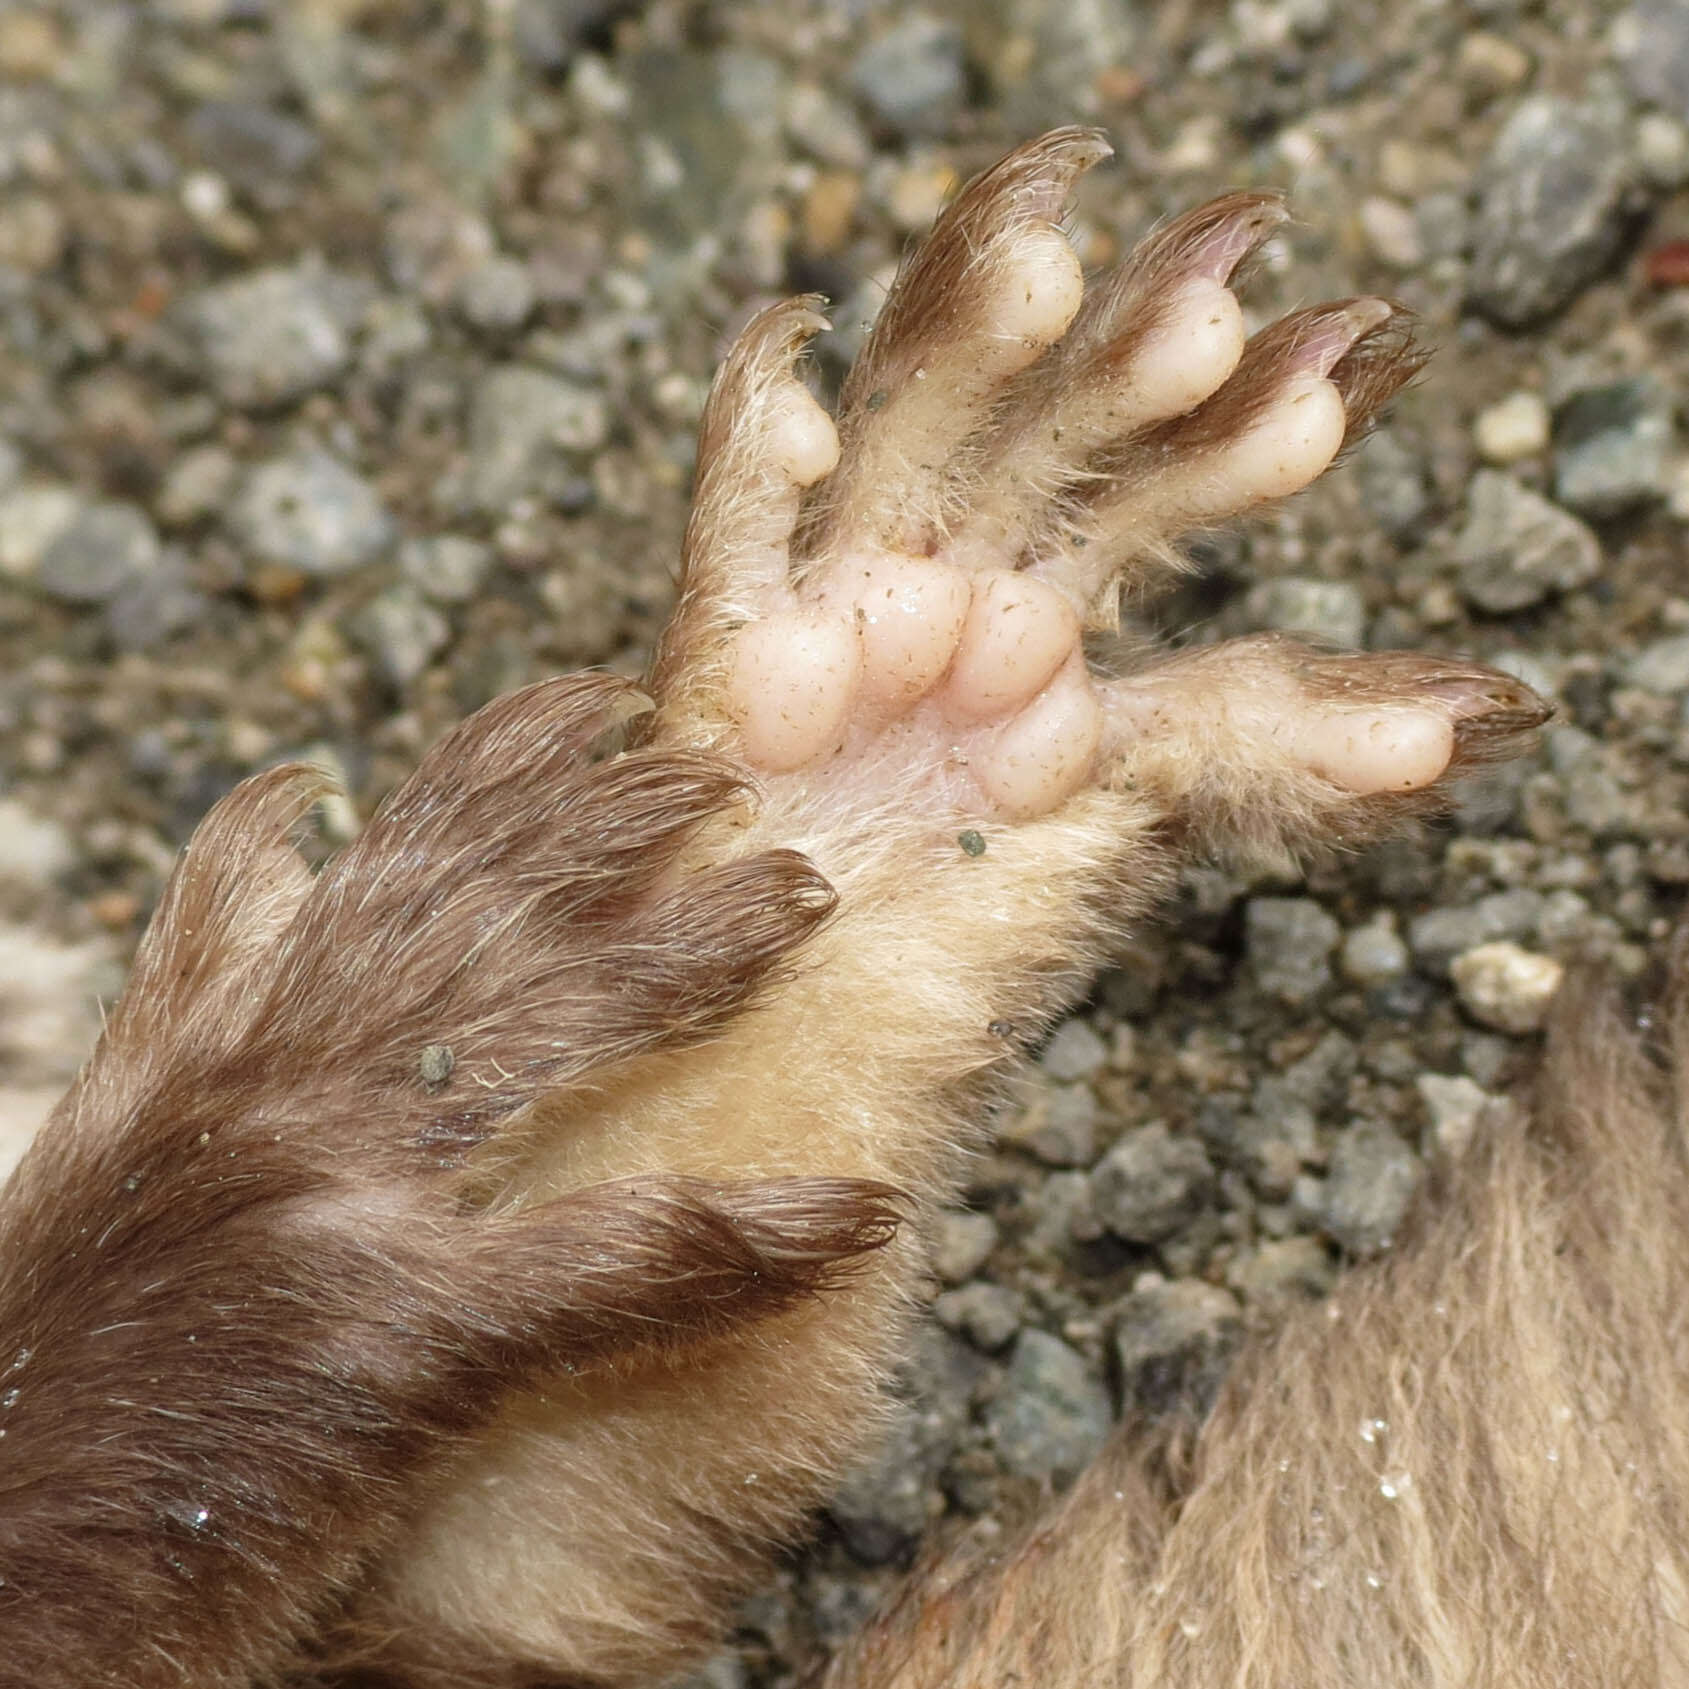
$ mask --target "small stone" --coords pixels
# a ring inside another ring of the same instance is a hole
[[[1474,438],[1479,454],[1486,462],[1497,465],[1508,465],[1544,452],[1550,443],[1551,413],[1541,394],[1520,389],[1481,412],[1474,422]]]
[[[1387,427],[1378,429],[1360,448],[1355,467],[1367,513],[1392,538],[1403,544],[1418,539],[1431,508],[1425,461],[1398,432]]]
[[[1051,1079],[1063,1083],[1089,1079],[1107,1065],[1109,1052],[1106,1045],[1090,1023],[1082,1019],[1072,1018],[1062,1023],[1051,1036],[1040,1058],[1040,1066]]]
[[[1339,924],[1312,898],[1252,898],[1245,908],[1246,951],[1258,985],[1265,992],[1292,1006],[1304,1005],[1319,996],[1332,982],[1330,958],[1342,936]]]
[[[1526,327],[1560,310],[1613,259],[1623,228],[1632,171],[1622,115],[1603,105],[1578,103],[1549,93],[1524,98],[1503,126],[1478,173],[1479,202],[1469,287],[1475,307],[1504,327]]]
[[[1087,1166],[1095,1157],[1095,1136],[1098,1113],[1097,1099],[1087,1084],[1036,1083],[1036,1076],[1023,1110],[1005,1119],[999,1129],[1001,1139],[1025,1150],[1050,1167]]]
[[[1424,262],[1426,254],[1419,222],[1414,212],[1396,200],[1373,194],[1362,201],[1357,214],[1361,232],[1374,256],[1387,266],[1404,271],[1415,269]]]
[[[1408,947],[1396,930],[1394,915],[1384,910],[1366,924],[1347,933],[1344,938],[1340,955],[1340,968],[1345,978],[1365,988],[1388,983],[1405,973],[1409,965]]]
[[[1508,940],[1479,946],[1456,957],[1449,970],[1464,1007],[1482,1024],[1514,1035],[1528,1034],[1540,1029],[1564,975],[1564,968],[1556,959],[1528,951]]]
[[[252,468],[236,495],[229,514],[230,528],[253,560],[295,570],[312,578],[342,575],[380,556],[393,540],[393,525],[374,488],[329,452],[308,445]]]
[[[57,265],[65,250],[69,230],[64,213],[52,200],[43,195],[13,192],[0,200],[0,267],[22,272],[26,275],[43,275]]]
[[[1005,1347],[1015,1336],[1024,1321],[1024,1299],[1013,1290],[980,1281],[940,1294],[932,1304],[935,1316],[945,1328],[963,1336],[977,1348],[987,1353],[993,1353]]]
[[[1616,27],[1614,46],[1630,88],[1639,99],[1660,106],[1667,114],[1689,124],[1689,12],[1679,0],[1638,0]]]
[[[347,368],[352,352],[352,331],[374,293],[364,280],[311,265],[261,270],[204,291],[186,300],[180,308],[180,321],[203,355],[213,384],[225,402],[242,407],[268,407],[292,401],[335,380]]]
[[[1291,1302],[1321,1298],[1329,1292],[1337,1274],[1325,1245],[1317,1237],[1297,1236],[1264,1242],[1252,1253],[1239,1258],[1226,1272],[1227,1284],[1249,1303],[1271,1307]]]
[[[1534,933],[1545,902],[1541,893],[1527,887],[1490,894],[1472,905],[1434,909],[1414,919],[1408,927],[1408,942],[1418,964],[1432,971],[1442,971],[1461,952],[1496,941],[1517,939]]]
[[[959,1285],[972,1278],[993,1252],[999,1242],[999,1229],[991,1215],[977,1212],[946,1210],[939,1215],[931,1245],[931,1264],[939,1277],[946,1285]]]
[[[953,23],[919,12],[905,14],[892,28],[861,51],[849,70],[849,84],[881,123],[900,136],[938,136],[948,131],[963,103],[966,87],[962,31]]]
[[[564,69],[586,40],[619,13],[621,0],[516,0],[511,32],[520,56],[536,70],[551,74]]]
[[[34,812],[16,798],[0,798],[0,881],[39,888],[46,887],[77,863],[78,854],[70,835],[61,825]]]
[[[871,159],[871,148],[848,104],[814,82],[800,81],[789,87],[784,104],[784,123],[793,140],[820,162],[836,171],[856,174],[865,169]]]
[[[232,455],[219,446],[202,446],[184,453],[171,467],[155,498],[154,509],[159,520],[171,527],[184,527],[213,514],[228,500],[240,469]]]
[[[1056,1337],[1033,1328],[1021,1333],[998,1394],[986,1411],[985,1422],[1005,1467],[1016,1476],[1038,1479],[1070,1480],[1089,1463],[1106,1439],[1113,1418],[1107,1390],[1090,1373],[1082,1357]]]
[[[1474,1139],[1486,1112],[1498,1100],[1468,1076],[1425,1073],[1416,1077],[1415,1084],[1425,1108],[1434,1142],[1445,1156],[1456,1158],[1464,1154]]]
[[[472,326],[489,333],[510,333],[520,328],[533,312],[536,302],[535,288],[526,266],[515,258],[505,255],[492,255],[470,269],[459,282],[458,307],[466,321]]]
[[[1157,1122],[1128,1132],[1096,1166],[1090,1180],[1094,1210],[1105,1226],[1125,1242],[1148,1245],[1162,1242],[1193,1221],[1207,1206],[1215,1185],[1215,1170],[1202,1144],[1194,1137],[1171,1135],[1164,1124]]]
[[[1251,589],[1246,602],[1246,612],[1255,627],[1288,633],[1341,648],[1356,648],[1363,642],[1365,627],[1365,600],[1359,589],[1350,583],[1291,576],[1262,583]]]
[[[1567,591],[1588,583],[1600,573],[1602,559],[1599,541],[1584,523],[1499,470],[1481,470],[1471,480],[1466,523],[1453,544],[1461,592],[1471,603],[1492,614],[1505,614],[1540,603],[1554,593]]]
[[[1591,519],[1608,519],[1665,496],[1673,434],[1672,398],[1658,379],[1646,375],[1579,391],[1561,409],[1555,421],[1554,489],[1557,500]]]
[[[439,612],[424,602],[415,589],[401,584],[378,595],[349,616],[346,631],[369,654],[378,671],[394,688],[402,688],[422,673],[450,641],[450,626]]]
[[[607,443],[611,419],[606,399],[599,390],[523,365],[511,364],[494,368],[481,378],[472,399],[465,492],[472,507],[498,516],[521,495],[538,491],[561,462],[561,454],[589,455]]]
[[[50,483],[21,486],[0,497],[0,573],[15,580],[30,577],[38,567],[42,556],[82,509],[80,496],[70,488]]]
[[[1028,1204],[1032,1222],[1021,1242],[1030,1258],[1038,1262],[1060,1262],[1075,1245],[1095,1244],[1105,1233],[1095,1209],[1089,1175],[1075,1171],[1058,1171],[1048,1176],[1030,1196]]]
[[[456,1066],[455,1056],[450,1046],[442,1044],[431,1044],[424,1047],[420,1053],[418,1065],[418,1077],[425,1086],[431,1089],[437,1089],[449,1080]]]
[[[401,577],[425,597],[438,604],[463,604],[474,600],[482,590],[496,557],[490,545],[459,535],[445,534],[407,539],[400,547],[397,560]]]
[[[35,571],[36,584],[46,595],[68,604],[105,604],[158,568],[161,550],[158,534],[144,511],[124,501],[104,501],[83,507],[42,553]]]
[[[1673,696],[1689,691],[1689,635],[1672,635],[1648,644],[1625,664],[1623,672],[1626,685],[1662,695]]]
[[[47,8],[8,8],[0,11],[0,77],[21,81],[49,78],[65,61],[69,53],[58,23]]]
[[[1522,85],[1530,75],[1532,60],[1525,50],[1503,36],[1481,30],[1469,33],[1461,41],[1456,60],[1456,71],[1462,82],[1477,94],[1488,96],[1509,92]]]
[[[316,133],[304,123],[267,105],[232,100],[207,102],[190,115],[185,130],[205,164],[246,193],[267,204],[286,201],[282,189],[313,166],[321,147]]]
[[[1241,1310],[1235,1297],[1224,1289],[1191,1278],[1151,1284],[1134,1290],[1118,1304],[1114,1344],[1125,1409],[1157,1417],[1185,1407],[1202,1414],[1211,1403],[1242,1332]]]
[[[1339,1135],[1334,1146],[1326,1182],[1323,1219],[1326,1231],[1349,1254],[1363,1258],[1390,1246],[1423,1174],[1422,1164],[1409,1145],[1386,1127],[1364,1122]]]
[[[1671,193],[1689,183],[1689,126],[1663,113],[1649,111],[1637,119],[1633,134],[1633,147],[1638,170],[1651,186]]]

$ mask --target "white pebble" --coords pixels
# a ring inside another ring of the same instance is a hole
[[[1480,455],[1490,464],[1505,465],[1539,454],[1547,448],[1550,437],[1550,415],[1546,403],[1538,393],[1519,390],[1479,413],[1474,425],[1474,438]]]

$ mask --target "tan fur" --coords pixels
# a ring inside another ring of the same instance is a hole
[[[1016,1549],[930,1570],[826,1674],[827,1689],[1103,1689],[1108,1686],[1377,1689],[1660,1689],[1689,1682],[1689,977],[1680,948],[1665,1072],[1611,999],[1583,989],[1562,1003],[1535,1109],[1496,1123],[1424,1197],[1415,1229],[1388,1260],[1350,1274],[1333,1297],[1240,1360],[1211,1419],[1193,1439],[1131,1427]]]

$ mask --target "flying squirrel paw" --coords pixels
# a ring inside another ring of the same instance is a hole
[[[1476,664],[1396,655],[1330,656],[1276,636],[1241,640],[1181,656],[1154,655],[1118,678],[1094,674],[1082,649],[1085,629],[1116,624],[1123,591],[1139,595],[1178,568],[1177,537],[1298,491],[1320,475],[1421,363],[1404,313],[1381,299],[1356,298],[1302,309],[1247,337],[1232,279],[1285,214],[1272,195],[1235,193],[1178,218],[1144,241],[1119,269],[1089,286],[1057,219],[1076,179],[1109,152],[1095,132],[1066,128],[1024,146],[966,186],[904,267],[845,386],[836,424],[802,385],[794,364],[823,321],[809,298],[776,305],[750,323],[725,362],[704,419],[698,496],[685,550],[682,600],[653,675],[673,733],[730,741],[762,776],[906,790],[905,774],[920,770],[957,810],[1019,822],[1053,813],[1087,787],[1131,793],[1203,845],[1280,850],[1369,836],[1441,801],[1451,778],[1514,753],[1547,711],[1522,683]]]

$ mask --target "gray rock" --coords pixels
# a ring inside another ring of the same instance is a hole
[[[199,623],[208,612],[208,599],[188,581],[186,561],[179,548],[166,548],[155,571],[124,585],[106,604],[105,622],[112,641],[122,651],[150,651],[167,642],[173,636]]]
[[[1559,410],[1554,429],[1554,490],[1559,501],[1591,519],[1610,518],[1665,495],[1673,434],[1672,398],[1657,378],[1645,375],[1580,390]]]
[[[908,14],[860,52],[849,70],[850,85],[881,123],[900,135],[940,135],[947,131],[961,108],[966,90],[962,32],[954,23],[919,12]]]
[[[1453,544],[1461,591],[1470,602],[1489,613],[1505,614],[1540,603],[1551,594],[1584,585],[1599,575],[1602,557],[1595,533],[1573,515],[1521,485],[1514,477],[1498,470],[1480,470],[1471,481],[1465,525]]]
[[[1086,1166],[1094,1159],[1098,1105],[1094,1092],[1085,1084],[1037,1083],[1036,1075],[1024,1108],[1001,1123],[999,1138],[1028,1152],[1047,1165],[1057,1167]]]
[[[263,269],[201,292],[182,303],[179,320],[201,354],[214,387],[225,402],[242,407],[270,407],[291,401],[334,381],[351,362],[353,329],[375,293],[364,280],[308,264],[295,267]]]
[[[1246,947],[1250,964],[1260,989],[1288,1004],[1299,1005],[1312,1001],[1332,983],[1331,956],[1342,936],[1340,925],[1314,899],[1261,897],[1250,900],[1245,911]]]
[[[1201,1143],[1191,1136],[1172,1137],[1164,1124],[1157,1122],[1128,1132],[1096,1166],[1091,1175],[1092,1199],[1097,1216],[1109,1230],[1126,1242],[1146,1245],[1162,1242],[1195,1219],[1205,1209],[1216,1180],[1213,1166]]]
[[[1223,1378],[1229,1357],[1241,1335],[1241,1310],[1235,1297],[1223,1289],[1192,1278],[1148,1285],[1129,1294],[1118,1305],[1114,1344],[1124,1409],[1159,1416],[1184,1406],[1205,1412]]]
[[[1288,633],[1341,648],[1356,648],[1363,642],[1365,626],[1365,600],[1359,589],[1350,583],[1326,581],[1303,577],[1286,577],[1259,584],[1249,592],[1245,607],[1253,626]]]
[[[934,1314],[946,1328],[963,1336],[976,1347],[989,1354],[1004,1348],[1020,1329],[1024,1319],[1024,1299],[1015,1291],[990,1283],[976,1282],[942,1293],[933,1302]]]
[[[985,1415],[986,1423],[1004,1466],[1017,1477],[1069,1479],[1076,1475],[1102,1447],[1113,1419],[1109,1397],[1102,1384],[1092,1376],[1081,1356],[1054,1336],[1036,1329],[1021,1333],[1000,1389]]]
[[[1324,1228],[1351,1255],[1366,1256],[1389,1247],[1423,1174],[1423,1165],[1410,1147],[1386,1127],[1363,1121],[1339,1136],[1333,1150],[1325,1191]]]
[[[1674,635],[1649,643],[1624,665],[1623,674],[1626,685],[1669,696],[1689,691],[1689,635]]]
[[[517,497],[537,491],[561,462],[561,454],[589,454],[606,443],[611,420],[605,396],[595,389],[527,366],[513,364],[496,367],[481,377],[472,400],[465,490],[470,507],[498,515]]]
[[[1605,105],[1577,103],[1556,95],[1540,94],[1523,99],[1500,131],[1478,174],[1479,204],[1470,277],[1470,302],[1504,327],[1526,327],[1560,310],[1613,259],[1623,230],[1631,168],[1627,131],[1622,112]]]
[[[1341,950],[1340,965],[1344,977],[1361,986],[1373,986],[1386,983],[1401,976],[1409,966],[1409,954],[1407,945],[1396,930],[1393,918],[1389,912],[1381,912],[1371,920],[1346,934]]]
[[[1416,1078],[1415,1084],[1425,1108],[1433,1141],[1444,1155],[1457,1158],[1470,1146],[1487,1112],[1497,1100],[1467,1075],[1448,1075],[1424,1073]]]
[[[999,1239],[999,1227],[989,1214],[945,1209],[938,1215],[930,1250],[933,1269],[945,1284],[958,1285],[973,1277],[995,1249]]]
[[[1298,1109],[1321,1116],[1340,1102],[1359,1058],[1354,1042],[1336,1030],[1324,1034],[1312,1050],[1281,1072],[1264,1076],[1254,1087],[1251,1106],[1266,1119],[1275,1120]]]
[[[1639,0],[1619,25],[1619,58],[1630,89],[1639,99],[1658,105],[1682,121],[1689,122],[1689,9],[1679,0]]]
[[[186,526],[216,512],[230,495],[239,472],[239,465],[232,455],[219,446],[207,445],[186,452],[172,464],[154,500],[154,510],[160,521],[172,527]]]
[[[584,39],[620,12],[629,9],[625,0],[517,0],[511,31],[519,54],[532,68],[549,73],[563,69]]]
[[[1059,1171],[1046,1178],[1028,1200],[1032,1223],[1021,1241],[1028,1256],[1036,1262],[1059,1262],[1077,1245],[1096,1243],[1106,1231],[1096,1212],[1089,1175],[1075,1171]]]
[[[1368,515],[1393,539],[1403,543],[1418,539],[1431,510],[1431,501],[1426,466],[1421,456],[1396,431],[1382,427],[1362,445],[1354,468]]]
[[[264,205],[284,202],[293,181],[311,167],[321,148],[316,132],[296,119],[270,107],[244,101],[220,100],[201,105],[187,118],[186,133],[206,164]]]
[[[461,535],[446,534],[407,539],[397,553],[400,576],[425,597],[438,604],[463,604],[477,598],[496,559],[491,547]]]
[[[1205,1105],[1199,1112],[1197,1127],[1205,1144],[1222,1163],[1243,1173],[1257,1193],[1269,1201],[1282,1201],[1290,1192],[1304,1159],[1317,1144],[1314,1116],[1304,1109],[1273,1119],[1215,1102]]]
[[[440,612],[427,604],[411,586],[401,585],[385,590],[348,617],[347,634],[368,653],[379,673],[395,688],[401,688],[422,673],[450,640],[450,626]]]
[[[1249,1303],[1268,1306],[1321,1297],[1328,1293],[1337,1274],[1325,1246],[1314,1236],[1297,1236],[1264,1242],[1252,1253],[1240,1258],[1227,1272],[1227,1283]]]
[[[158,536],[148,516],[136,506],[120,501],[104,501],[84,506],[43,551],[35,571],[36,585],[47,595],[64,603],[87,605],[107,603],[157,570],[162,550]]]
[[[1465,1008],[1482,1024],[1504,1032],[1520,1035],[1539,1031],[1564,976],[1564,966],[1554,958],[1530,951],[1507,940],[1479,946],[1454,958],[1449,973]]]
[[[320,578],[344,574],[380,556],[393,540],[393,524],[374,489],[336,457],[318,447],[305,446],[252,468],[236,495],[228,517],[232,531],[251,557]]]
[[[1040,1065],[1050,1078],[1059,1082],[1070,1082],[1089,1078],[1105,1066],[1108,1058],[1108,1048],[1089,1022],[1075,1018],[1063,1022],[1051,1036],[1040,1058]]]
[[[1543,908],[1543,894],[1527,887],[1491,894],[1472,905],[1434,909],[1410,922],[1407,940],[1418,964],[1433,971],[1444,970],[1456,955],[1482,944],[1505,939],[1518,939],[1534,933]]]
[[[56,484],[25,484],[0,497],[0,575],[22,580],[34,574],[48,548],[71,525],[83,508],[83,501],[74,489]]]
[[[520,328],[532,313],[536,302],[536,293],[531,276],[523,263],[509,255],[494,254],[476,265],[463,276],[458,289],[458,307],[466,321],[474,327],[489,333],[508,333]]]

